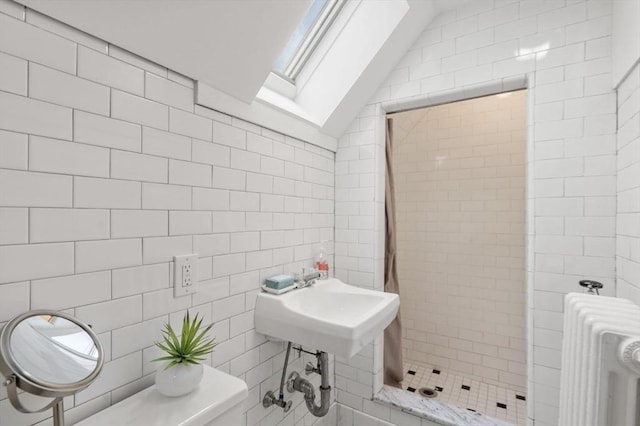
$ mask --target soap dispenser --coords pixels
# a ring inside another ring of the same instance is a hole
[[[325,250],[324,245],[325,241],[324,240],[320,246],[318,254],[316,258],[315,269],[321,274],[320,279],[329,279],[329,264],[327,258],[325,254]]]

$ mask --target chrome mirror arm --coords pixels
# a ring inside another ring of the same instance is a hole
[[[62,398],[60,397],[55,398],[48,404],[42,408],[38,409],[29,409],[22,405],[17,392],[17,383],[18,378],[15,374],[11,374],[2,384],[7,388],[7,395],[9,400],[15,409],[23,413],[37,413],[45,411],[55,406],[58,402],[62,405]],[[54,420],[57,418],[54,416]]]

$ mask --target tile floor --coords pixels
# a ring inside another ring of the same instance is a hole
[[[437,399],[442,402],[462,408],[472,410],[519,426],[526,425],[526,395],[521,392],[465,378],[461,375],[438,370],[431,366],[414,362],[409,362],[404,364],[405,374],[402,384],[403,389],[417,393],[421,387],[429,387],[438,391]]]

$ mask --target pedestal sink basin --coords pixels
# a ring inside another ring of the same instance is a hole
[[[398,295],[359,288],[344,283],[337,279],[320,280],[308,287],[293,290],[280,295],[276,295],[263,292],[258,294],[255,309],[255,323],[256,331],[265,335],[348,358],[354,355],[381,333],[396,315],[399,305]]]

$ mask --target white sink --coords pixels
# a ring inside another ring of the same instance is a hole
[[[337,279],[319,280],[309,287],[293,290],[280,295],[276,295],[263,292],[258,294],[255,309],[255,323],[256,331],[265,335],[348,358],[354,355],[381,333],[394,318],[399,306],[399,295],[364,289],[345,284]]]

